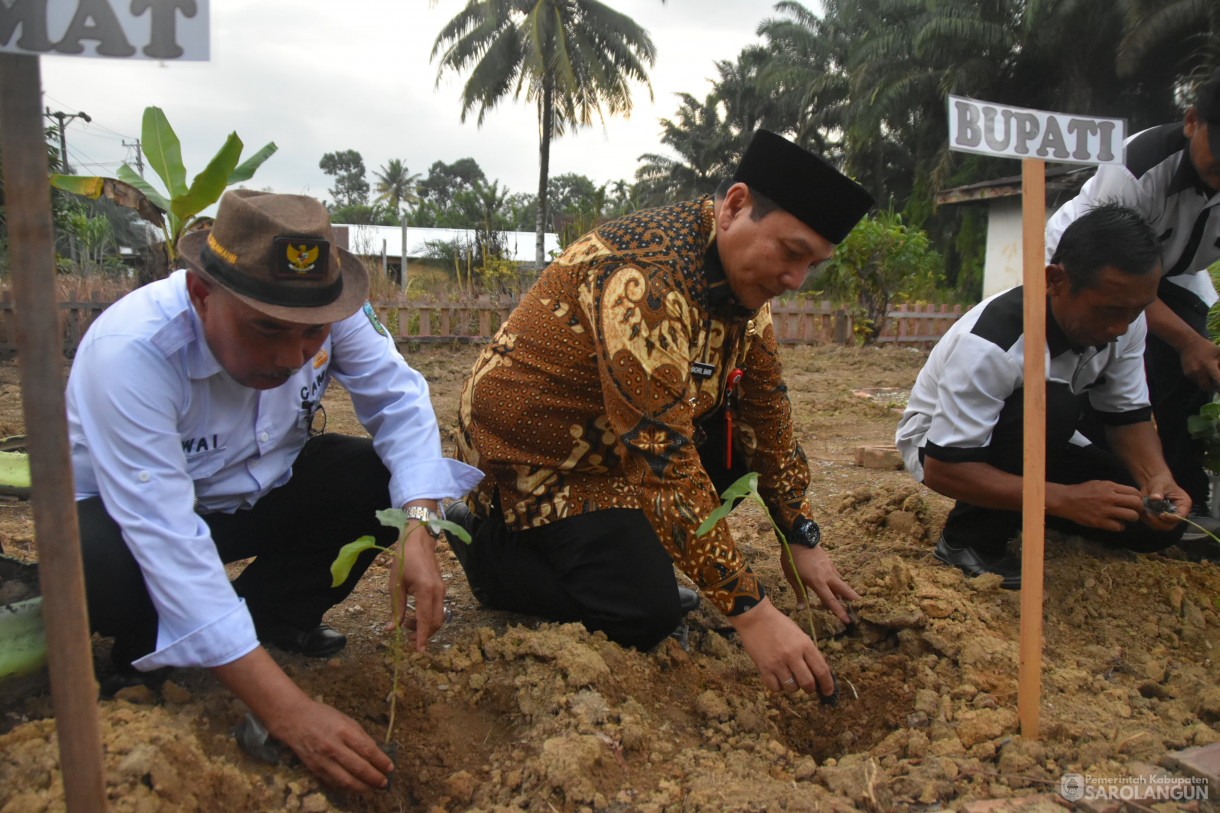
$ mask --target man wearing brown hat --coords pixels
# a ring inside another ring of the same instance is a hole
[[[383,786],[392,765],[355,721],[302,693],[259,643],[320,658],[341,650],[347,639],[320,621],[326,610],[343,599],[372,560],[372,551],[361,558],[345,586],[332,589],[329,567],[339,548],[365,534],[400,548],[404,564],[392,572],[399,609],[414,594],[417,649],[443,622],[444,585],[433,553],[435,541],[425,525],[418,524],[402,537],[377,523],[375,511],[395,505],[424,520],[435,516],[438,499],[464,494],[482,475],[464,464],[443,458],[426,382],[405,362],[367,304],[368,273],[354,256],[336,246],[325,208],[313,198],[238,190],[223,196],[213,228],[185,235],[178,247],[188,268],[125,296],[90,326],[69,376],[67,401],[89,613],[93,630],[115,638],[112,659],[119,674],[177,666],[208,666],[315,774],[339,786],[359,790]],[[325,433],[321,399],[332,377],[346,388],[372,440]],[[230,584],[223,564],[251,557],[255,560]]]
[[[676,564],[732,622],[770,690],[833,693],[832,674],[809,636],[773,605],[722,522],[702,538],[695,531],[720,502],[718,491],[747,471],[755,471],[770,512],[792,546],[800,578],[845,622],[850,619],[840,601],[857,598],[819,545],[820,533],[804,494],[810,481],[807,460],[795,438],[770,317],[769,300],[802,284],[810,267],[824,261],[873,203],[870,195],[820,158],[770,132],[757,133],[732,180],[713,196],[629,215],[598,227],[567,248],[544,272],[478,360],[461,396],[459,456],[489,475],[466,501],[472,513],[462,517],[476,532],[469,547],[451,539],[477,598],[492,607],[583,624],[623,644],[648,649],[674,631],[689,605],[680,595],[672,567]]]
[[[1176,481],[1188,492],[1197,510],[1206,516],[1210,483],[1202,467],[1202,448],[1191,437],[1186,423],[1220,388],[1220,349],[1212,342],[1207,325],[1208,311],[1218,298],[1207,268],[1220,258],[1220,71],[1217,67],[1199,87],[1183,121],[1159,126],[1138,133],[1127,140],[1124,165],[1103,165],[1075,197],[1055,213],[1046,226],[1046,255],[1049,262],[1067,226],[1100,203],[1116,202],[1134,209],[1149,222],[1158,238],[1163,274],[1156,301],[1146,310],[1149,334],[1144,358],[1155,422],[1165,456]],[[1216,527],[1210,516],[1195,517],[1200,523]],[[1202,536],[1191,528],[1185,538]]]

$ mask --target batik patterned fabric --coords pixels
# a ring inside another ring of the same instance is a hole
[[[724,405],[727,375],[737,367],[745,372],[732,397],[735,450],[759,476],[760,491],[782,529],[811,512],[804,496],[809,480],[807,460],[794,438],[790,406],[777,354],[769,307],[751,313],[733,300],[714,243],[713,201],[709,198],[636,213],[605,224],[570,246],[541,276],[478,359],[461,395],[458,457],[488,474],[471,499],[475,513],[485,516],[497,491],[507,526],[519,531],[580,513],[613,508],[642,509],[675,562],[721,610],[733,616],[757,604],[765,593],[735,546],[724,522],[701,538],[695,530],[720,501],[697,453],[703,438],[698,424]]]

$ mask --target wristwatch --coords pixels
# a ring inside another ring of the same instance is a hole
[[[443,530],[428,523],[444,518],[436,512],[422,506],[410,506],[405,509],[405,514],[410,518],[419,521],[430,535],[434,538],[439,539]]]
[[[821,540],[821,533],[820,528],[814,520],[804,517],[799,517],[794,523],[791,532],[787,534],[788,543],[810,548],[816,548]]]

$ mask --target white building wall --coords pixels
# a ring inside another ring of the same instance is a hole
[[[988,205],[989,213],[982,296],[985,298],[1023,283],[1022,216],[1022,202],[1019,196],[992,199]],[[1055,210],[1048,207],[1046,214],[1047,219]]]

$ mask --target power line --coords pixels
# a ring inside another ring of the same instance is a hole
[[[110,128],[94,120],[92,120],[88,129],[97,128],[120,138],[135,138],[136,136],[121,133]],[[46,99],[54,102],[63,109],[71,109],[77,106],[54,97],[44,91],[43,95]]]

